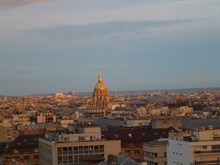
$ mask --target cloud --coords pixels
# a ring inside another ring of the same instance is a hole
[[[0,6],[2,6],[0,9],[3,9],[8,8],[15,7],[23,5],[26,5],[39,2],[48,1],[46,0],[0,0]]]
[[[115,21],[109,22],[97,23],[86,25],[67,25],[57,26],[39,29],[31,30],[26,30],[25,33],[38,35],[40,37],[45,37],[51,39],[75,40],[81,40],[94,38],[113,37],[134,37],[139,35],[142,36],[143,34],[147,34],[147,30],[150,29],[154,28],[165,27],[180,24],[194,22],[203,20],[205,19],[178,19],[174,20],[168,20],[152,21],[148,20],[144,21]]]

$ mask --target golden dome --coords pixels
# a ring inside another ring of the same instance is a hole
[[[107,89],[107,88],[104,82],[103,81],[102,74],[100,73],[98,78],[98,82],[95,86],[95,90],[103,90]]]
[[[107,88],[105,84],[102,82],[98,82],[95,87],[95,90],[105,90]]]

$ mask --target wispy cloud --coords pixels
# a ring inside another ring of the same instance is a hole
[[[35,3],[40,2],[47,1],[49,0],[0,0],[0,4],[1,8],[0,9],[11,8],[11,7],[15,7],[23,5],[32,4],[30,3]]]
[[[122,37],[127,35],[134,36],[146,34],[148,29],[171,26],[179,24],[188,23],[204,20],[205,19],[177,19],[175,20],[170,20],[152,21],[148,20],[144,21],[115,21],[109,22],[97,23],[86,25],[65,25],[45,28],[25,31],[25,33],[33,34],[37,35],[41,37],[45,37],[51,39],[77,40],[81,40],[94,38],[113,37],[120,36]]]

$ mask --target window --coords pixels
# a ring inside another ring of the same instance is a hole
[[[157,157],[159,155],[156,153],[154,153],[154,157]]]
[[[63,147],[63,154],[67,154],[67,147]]]
[[[67,156],[63,156],[63,163],[67,163]]]
[[[29,156],[24,156],[24,159],[29,159]]]
[[[140,155],[140,150],[135,150],[134,153],[136,155]]]
[[[167,153],[165,151],[164,153],[164,157],[167,157]]]
[[[128,156],[130,155],[130,150],[125,150],[125,155]]]
[[[38,159],[40,157],[38,155],[34,155],[34,159]]]
[[[74,154],[78,153],[78,147],[74,147],[73,150]]]
[[[212,148],[212,150],[220,150],[220,145],[213,145]]]
[[[19,160],[19,156],[18,156],[13,157],[17,160],[18,158]]]
[[[79,160],[78,156],[74,156],[74,162],[77,163],[79,162]]]
[[[202,146],[202,149],[207,149],[207,146]]]
[[[69,163],[72,163],[73,161],[73,156],[69,156],[68,159],[69,157]]]
[[[94,149],[95,149],[95,153],[98,153],[99,151],[99,146],[95,146]]]
[[[68,153],[71,154],[72,154],[72,147],[68,147]]]
[[[84,153],[88,153],[89,151],[89,150],[88,146],[84,146]]]
[[[79,149],[79,153],[83,153],[83,147],[80,146]]]
[[[58,156],[58,163],[62,163],[62,157],[60,156]]]
[[[94,151],[94,146],[89,146],[89,153],[93,153]]]
[[[104,145],[100,145],[100,152],[104,152]]]

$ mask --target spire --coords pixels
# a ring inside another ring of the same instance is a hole
[[[101,71],[98,77],[98,82],[102,82],[103,80],[102,74]]]

